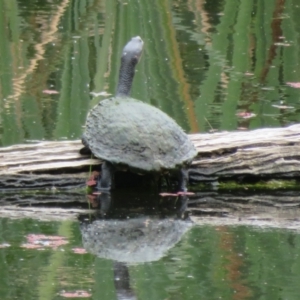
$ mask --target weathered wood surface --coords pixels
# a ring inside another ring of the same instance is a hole
[[[294,178],[300,176],[300,124],[283,128],[261,129],[250,131],[226,132],[220,132],[209,134],[194,134],[190,136],[199,152],[190,169],[190,179],[196,181],[226,179],[242,179],[247,177],[268,178]],[[42,142],[34,144],[17,145],[0,149],[0,189],[31,188],[71,188],[84,186],[90,166],[100,164],[99,160],[81,156],[78,152],[82,146],[80,140],[74,141]]]
[[[284,128],[262,129],[240,132],[223,132],[206,135],[193,135],[191,136],[199,152],[198,157],[194,160],[190,174],[191,178],[197,181],[216,178],[235,178],[242,179],[247,176],[274,178],[288,178],[299,177],[300,173],[300,125],[298,124]]]

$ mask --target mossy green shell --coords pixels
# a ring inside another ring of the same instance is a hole
[[[94,155],[99,158],[117,165],[126,166],[137,171],[152,171],[159,172],[165,170],[173,170],[181,168],[182,166],[190,163],[197,153],[195,148],[187,135],[175,121],[163,112],[155,107],[135,99],[128,97],[113,97],[99,102],[89,113],[87,117],[85,132],[82,137],[84,145],[88,146]]]

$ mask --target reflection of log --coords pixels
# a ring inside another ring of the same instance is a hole
[[[225,179],[241,179],[249,177],[266,178],[292,178],[300,176],[300,125],[294,125],[286,128],[260,129],[252,131],[234,132],[224,132],[209,134],[193,134],[191,138],[198,150],[199,154],[192,164],[190,171],[190,178],[195,181]],[[78,151],[81,147],[81,141],[61,141],[59,142],[44,142],[33,144],[18,145],[0,149],[1,160],[0,165],[0,188],[40,188],[47,187],[70,188],[83,186],[90,166],[99,164],[99,160],[81,156]]]
[[[197,198],[189,200],[188,210],[194,223],[200,225],[208,224],[217,226],[222,225],[248,225],[261,228],[264,227],[300,229],[300,220],[299,216],[300,210],[300,201],[298,191],[293,192],[278,191],[266,194],[264,193],[243,193],[237,192],[233,194],[225,193],[216,193],[210,192],[197,194]]]
[[[262,192],[253,193],[236,191],[234,193],[200,192],[190,198],[187,209],[187,213],[196,224],[229,225],[247,225],[271,227],[289,228],[300,229],[300,200],[298,191],[278,191],[266,194]],[[0,212],[2,217],[17,218],[36,218],[42,220],[52,220],[77,219],[80,214],[83,214],[85,220],[90,220],[86,216],[93,211],[88,205],[86,195],[72,192],[63,194],[42,193],[34,195],[28,195],[23,193],[17,194],[8,194],[0,196]],[[140,198],[141,205],[126,203],[120,194],[120,199],[113,198],[115,205],[113,209],[117,211],[116,216],[140,215],[144,215],[146,205],[143,201],[144,199],[150,208],[149,211],[153,212],[154,203],[149,202],[149,199]],[[165,199],[160,203],[161,207],[156,207],[155,213],[163,212],[162,215],[166,215],[165,212],[170,210],[170,205],[174,206],[170,200]]]

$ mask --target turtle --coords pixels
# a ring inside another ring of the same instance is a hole
[[[135,68],[140,59],[144,44],[140,36],[131,38],[124,47],[122,52],[118,86],[115,96],[101,101],[89,111],[86,121],[85,130],[82,136],[82,142],[85,147],[80,150],[81,154],[90,152],[96,157],[102,160],[101,173],[97,180],[96,189],[102,191],[112,190],[113,186],[114,172],[119,169],[124,169],[143,174],[149,172],[160,174],[171,172],[177,174],[179,181],[179,190],[183,192],[187,191],[188,167],[196,155],[197,151],[188,136],[174,120],[161,110],[149,104],[130,97],[130,92],[135,72]]]

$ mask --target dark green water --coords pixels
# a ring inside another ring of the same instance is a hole
[[[129,265],[127,270],[129,274],[130,291],[139,299],[155,300],[162,299],[294,299],[299,299],[299,289],[300,267],[299,249],[300,237],[299,232],[278,229],[274,230],[243,226],[235,227],[227,227],[197,226],[189,230],[174,247],[167,251],[159,261]],[[0,262],[1,274],[0,287],[1,299],[62,299],[61,293],[80,290],[90,294],[89,299],[117,299],[116,295],[118,287],[114,281],[114,272],[116,265],[113,261],[97,257],[89,253],[81,254],[74,253],[72,249],[82,247],[81,237],[78,222],[67,221],[63,222],[40,222],[29,219],[12,220],[1,218],[0,223],[1,232],[0,245],[4,242],[9,243],[9,247],[0,249]],[[29,249],[20,247],[25,243],[27,234],[43,234],[53,236],[63,236],[68,243],[55,249],[46,244],[42,249]]]
[[[212,130],[229,130],[284,126],[299,122],[300,76],[300,5],[298,0],[249,0],[245,1],[233,0],[150,0],[50,0],[0,0],[0,147],[30,141],[76,139],[80,138],[88,109],[105,96],[93,97],[91,92],[113,94],[116,88],[121,49],[130,37],[140,35],[145,42],[145,48],[132,89],[133,96],[158,107],[170,115],[188,132],[206,132]],[[288,300],[299,299],[300,262],[299,257],[299,231],[242,226],[196,226],[191,229],[157,261],[125,266],[122,274],[127,276],[124,291],[139,299],[161,300],[198,299],[245,299]],[[114,261],[88,253],[73,253],[83,247],[79,223],[75,221],[43,222],[32,219],[0,219],[0,299],[61,299],[66,296],[75,298],[74,291],[81,290],[81,299],[85,295],[92,299],[117,299],[117,293],[122,290],[114,273],[118,267]],[[38,233],[47,236],[36,240]]]
[[[250,129],[262,127],[285,126],[299,121],[300,73],[299,63],[300,27],[300,8],[297,0],[240,1],[236,0],[187,1],[157,0],[150,1],[84,0],[31,1],[19,0],[2,0],[0,6],[0,145],[8,145],[33,140],[75,139],[80,138],[88,109],[104,96],[93,99],[91,92],[113,94],[116,88],[121,49],[130,37],[139,35],[145,40],[145,51],[138,68],[132,91],[132,96],[157,106],[174,118],[189,132],[204,132],[212,129],[221,130]]]

